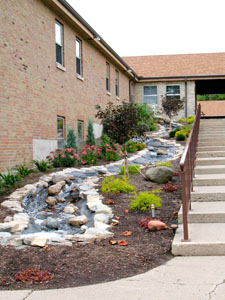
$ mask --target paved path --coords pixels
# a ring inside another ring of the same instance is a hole
[[[225,300],[225,256],[199,256],[197,257],[175,257],[164,265],[162,265],[150,271],[140,275],[116,281],[100,284],[81,287],[54,290],[34,291],[29,290],[23,291],[0,291],[0,299],[3,300],[89,300]]]

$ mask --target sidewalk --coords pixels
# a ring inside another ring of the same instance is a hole
[[[164,265],[162,265],[150,271],[140,275],[112,282],[88,286],[72,288],[53,290],[33,291],[29,290],[23,291],[0,291],[0,299],[3,300],[62,300],[211,300],[225,300],[225,256],[197,256],[195,257],[175,257]]]

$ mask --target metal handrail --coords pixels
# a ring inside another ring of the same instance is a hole
[[[189,241],[188,230],[188,214],[191,207],[191,193],[193,190],[193,182],[195,162],[197,149],[198,138],[200,122],[201,114],[201,105],[199,104],[198,106],[194,124],[187,141],[185,147],[183,154],[180,161],[181,176],[182,192],[183,215],[183,232],[184,236],[183,241]]]

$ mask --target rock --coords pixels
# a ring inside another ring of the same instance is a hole
[[[94,225],[96,229],[102,230],[106,230],[111,227],[109,224],[107,224],[100,222],[95,222],[95,225]]]
[[[66,202],[67,200],[65,198],[59,197],[57,195],[56,200],[57,202],[62,203]]]
[[[74,217],[70,219],[69,219],[68,223],[73,226],[80,226],[87,223],[88,221],[87,217],[85,215],[81,215],[81,216]]]
[[[150,220],[148,223],[148,229],[152,231],[158,230],[157,231],[164,229],[168,229],[168,226],[163,222],[159,220]]]
[[[40,180],[37,182],[37,187],[42,187],[47,188],[48,187],[48,183],[46,181]]]
[[[54,174],[53,173],[52,180],[51,180],[54,184],[64,181],[66,181],[67,177],[67,175],[58,173]]]
[[[13,216],[6,216],[4,220],[4,222],[11,222],[13,220]]]
[[[61,181],[49,187],[48,190],[49,195],[55,195],[59,194],[63,186],[65,186],[66,182],[65,184],[65,181]]]
[[[11,238],[11,234],[8,232],[0,232],[0,245],[2,246],[6,246],[10,240]]]
[[[58,223],[57,219],[50,217],[49,216],[46,220],[46,226],[51,229],[58,229]]]
[[[103,238],[101,239],[112,237],[114,234],[111,232],[107,230],[102,230],[95,228],[88,228],[85,233],[84,236],[86,235],[90,235],[95,236],[98,238]]]
[[[68,235],[64,235],[64,238],[70,241],[83,242],[87,242],[92,241],[96,239],[96,236],[91,234],[88,234],[84,233],[86,234],[82,234]]]
[[[56,199],[55,198],[50,196],[51,197],[47,197],[45,201],[49,206],[55,206],[56,204]]]
[[[160,167],[149,168],[146,172],[146,177],[150,180],[157,183],[166,183],[172,179],[174,171],[170,168],[169,167],[159,166]]]
[[[20,212],[24,211],[24,210],[21,205],[21,202],[20,201],[12,200],[5,200],[7,201],[3,201],[1,204],[2,207],[5,207],[11,209],[11,210]]]
[[[52,176],[50,175],[45,175],[41,177],[40,176],[40,180],[44,181],[48,183],[52,180]]]
[[[23,242],[21,238],[19,237],[12,237],[9,241],[8,245],[12,246],[17,247],[21,246]]]
[[[87,204],[88,208],[92,211],[96,213],[108,214],[108,215],[112,216],[112,209],[106,205],[103,204],[98,202],[97,204],[90,202],[88,203]]]
[[[109,221],[109,215],[107,215],[99,213],[100,214],[96,214],[94,217],[94,222],[99,222],[107,224]]]
[[[164,148],[159,148],[157,151],[157,155],[168,155],[168,151]]]
[[[82,225],[80,229],[83,231],[85,231],[89,228],[85,225]]]
[[[76,210],[72,207],[68,205],[68,207],[67,205],[64,209],[64,213],[67,214],[73,214],[75,211]]]
[[[10,221],[12,222],[0,223],[0,232],[14,232],[18,230],[19,228],[19,223],[15,221]]]
[[[77,188],[73,188],[71,193],[70,194],[70,198],[71,196],[73,200],[77,200],[79,197],[80,192],[79,191]]]
[[[28,184],[23,187],[19,189],[18,189],[9,196],[8,199],[11,201],[21,201],[25,196],[29,194],[34,195],[35,195],[36,191],[36,186],[32,184]]]
[[[25,223],[29,223],[29,215],[26,213],[18,213],[14,215],[13,220],[16,221],[20,221]]]
[[[48,240],[47,238],[37,237],[39,236],[35,237],[31,240],[31,241],[30,245],[32,246],[43,247],[47,244]]]
[[[76,178],[72,175],[71,175],[67,177],[67,180],[72,181],[76,180],[74,179]]]

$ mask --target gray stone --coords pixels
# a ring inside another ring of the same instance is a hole
[[[11,222],[0,223],[0,232],[13,232],[17,231],[19,227],[19,223],[15,221],[11,221]]]
[[[49,195],[55,195],[59,194],[61,190],[66,183],[65,181],[61,181],[49,187],[48,190]]]
[[[2,207],[5,207],[11,209],[11,210],[20,212],[24,211],[24,210],[21,205],[21,202],[20,201],[12,200],[5,200],[7,201],[3,201],[1,204]]]
[[[114,234],[111,232],[107,230],[103,230],[95,228],[88,228],[85,233],[84,236],[86,235],[89,236],[91,235],[99,238],[103,238],[101,239],[112,237]]]
[[[99,222],[107,224],[109,221],[109,215],[98,213],[100,214],[96,214],[94,217],[94,222]]]
[[[168,155],[168,151],[164,148],[159,148],[157,151],[157,155]]]
[[[8,245],[16,247],[18,247],[22,245],[23,241],[20,237],[13,237],[9,240]]]
[[[29,215],[26,213],[18,213],[14,215],[13,220],[16,221],[22,222],[24,223],[28,223],[29,225]]]
[[[64,213],[67,214],[72,214],[76,211],[75,210],[74,208],[70,206],[66,206],[64,209]]]
[[[8,232],[0,232],[0,245],[5,246],[7,245],[11,238],[11,234]]]
[[[63,197],[59,197],[57,196],[56,198],[57,202],[62,203],[66,202],[67,200],[64,198]]]
[[[56,204],[56,199],[55,198],[50,196],[51,197],[47,197],[45,201],[49,206],[55,206]]]
[[[174,173],[173,169],[169,168],[170,167],[158,166],[160,167],[150,168],[146,171],[146,177],[151,181],[158,183],[166,183],[170,180],[172,179]]]
[[[85,215],[81,215],[81,216],[74,217],[70,219],[69,219],[68,223],[73,226],[80,226],[87,223],[88,221],[87,217]]]
[[[55,184],[62,181],[66,181],[67,177],[67,175],[59,173],[55,173],[57,174],[53,174],[52,179],[51,181]]]
[[[58,223],[57,219],[50,217],[49,216],[46,220],[46,226],[51,229],[58,229]]]
[[[11,222],[13,220],[13,216],[6,216],[4,220],[4,222]]]

